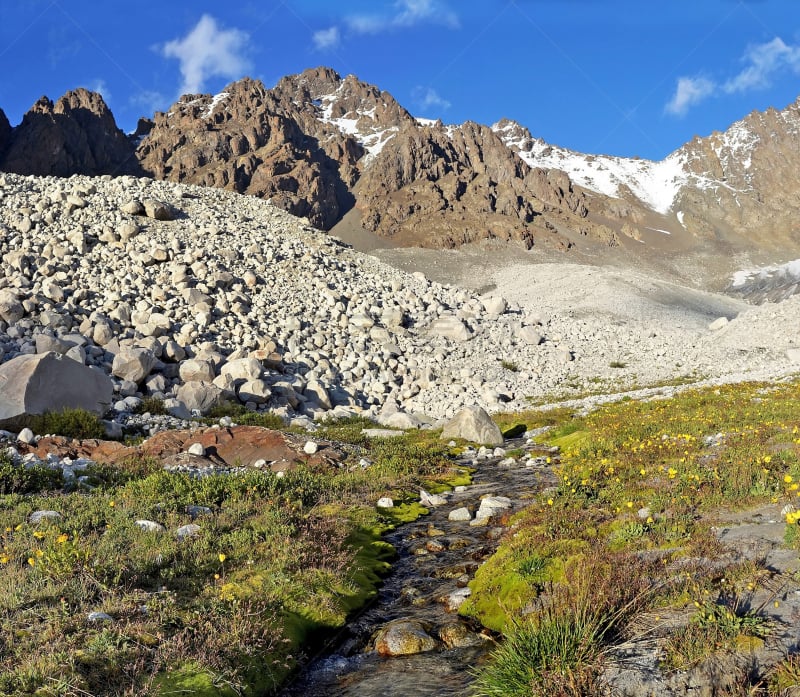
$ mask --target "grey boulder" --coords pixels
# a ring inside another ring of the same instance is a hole
[[[122,349],[115,355],[112,366],[112,374],[124,380],[128,380],[135,383],[139,384],[148,376],[155,365],[156,361],[155,356],[151,350],[143,348]]]
[[[503,437],[499,428],[491,419],[487,412],[478,405],[466,407],[461,410],[449,421],[445,425],[441,435],[442,439],[460,438],[475,443],[490,445],[502,445]]]
[[[59,411],[69,408],[81,408],[101,416],[110,408],[113,394],[113,383],[103,372],[88,367],[59,354],[49,352],[42,354],[31,354],[19,356],[0,366],[0,427],[13,426],[27,416]]]
[[[189,411],[197,411],[204,415],[214,408],[224,403],[230,394],[213,384],[202,382],[189,382],[177,389],[177,399],[184,404]]]

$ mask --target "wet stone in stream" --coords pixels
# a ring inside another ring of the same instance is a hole
[[[392,531],[386,538],[399,554],[375,601],[340,631],[332,654],[311,662],[293,684],[284,690],[283,697],[333,697],[349,695],[361,697],[463,696],[474,678],[471,669],[485,659],[494,644],[480,626],[455,614],[470,592],[467,585],[482,562],[495,551],[510,514],[523,507],[544,488],[555,484],[550,462],[553,452],[540,458],[535,455],[512,464],[499,455],[477,461],[475,450],[469,456],[458,460],[456,464],[475,468],[472,485],[447,494],[447,504],[430,508],[430,515]],[[521,439],[506,442],[507,448],[538,449]],[[475,526],[471,511],[478,513],[479,525]],[[461,508],[467,513],[460,516],[449,517]]]

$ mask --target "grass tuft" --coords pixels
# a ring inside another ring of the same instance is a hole
[[[105,428],[97,415],[82,409],[65,409],[58,412],[49,412],[39,415],[32,415],[25,417],[20,427],[28,427],[37,435],[53,434],[76,439],[102,439],[106,437]]]

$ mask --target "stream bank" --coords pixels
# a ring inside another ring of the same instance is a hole
[[[466,451],[455,464],[475,468],[472,485],[455,489],[440,505],[430,506],[430,514],[394,530],[385,539],[396,548],[398,557],[374,602],[346,625],[328,651],[309,662],[298,677],[281,694],[285,697],[323,697],[355,695],[362,697],[449,696],[464,695],[473,679],[473,669],[485,659],[495,644],[489,632],[457,614],[457,608],[470,591],[467,586],[481,562],[493,554],[508,527],[510,515],[527,505],[542,489],[554,483],[549,449],[524,438],[505,441],[505,451]],[[423,649],[407,655],[383,655]],[[469,519],[460,510],[465,508],[470,512]],[[506,453],[524,453],[510,458]]]

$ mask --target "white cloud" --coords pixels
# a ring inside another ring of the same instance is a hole
[[[444,111],[450,108],[451,104],[449,101],[441,97],[433,88],[418,86],[413,91],[412,96],[418,107],[423,113],[433,109]]]
[[[169,106],[169,98],[157,91],[144,90],[132,95],[129,102],[132,106],[143,109],[148,117],[157,111],[163,111]]]
[[[180,90],[180,94],[200,92],[208,78],[218,76],[234,79],[242,77],[250,68],[250,63],[245,55],[249,42],[249,36],[246,32],[236,29],[222,29],[211,15],[204,14],[196,25],[185,37],[167,42],[161,48],[161,52],[164,57],[178,59],[183,80]]]
[[[788,45],[779,36],[768,42],[749,46],[745,52],[741,61],[746,65],[740,72],[727,80],[718,82],[702,77],[679,77],[674,95],[665,107],[665,112],[679,116],[685,115],[690,108],[710,97],[722,94],[737,94],[770,87],[775,77],[786,70],[800,76],[800,45]]]
[[[90,91],[98,93],[103,97],[104,101],[108,104],[111,98],[111,94],[106,83],[103,79],[96,79],[88,88]]]
[[[337,26],[333,26],[327,29],[321,30],[314,33],[312,39],[315,46],[318,50],[326,50],[336,48],[340,42],[340,31]]]
[[[459,26],[458,16],[436,0],[401,0],[395,5],[399,8],[397,13],[393,18],[394,26],[411,26],[423,21],[431,21],[455,28]]]
[[[723,87],[726,93],[735,93],[769,87],[775,74],[786,68],[800,75],[800,46],[789,46],[778,36],[769,42],[749,47],[745,54],[744,60],[748,64],[740,73],[726,82]]]
[[[347,18],[346,22],[349,29],[358,34],[373,34],[391,29],[408,28],[423,23],[431,23],[440,24],[453,29],[460,27],[458,15],[438,0],[398,0],[394,4],[392,13],[378,15],[372,14],[355,15]]]
[[[683,116],[688,112],[689,108],[699,103],[713,94],[716,89],[716,84],[712,81],[706,78],[700,77],[680,77],[678,81],[675,92],[671,100],[667,104],[665,108],[665,112],[678,116]]]

